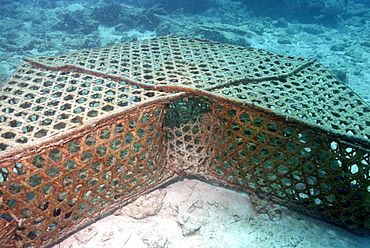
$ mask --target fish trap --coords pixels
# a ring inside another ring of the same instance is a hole
[[[5,84],[0,95],[0,218],[2,228],[0,232],[1,247],[44,247],[54,244],[79,229],[105,216],[123,205],[181,175],[195,176],[248,193],[253,193],[303,213],[341,226],[361,235],[369,235],[370,217],[370,107],[345,85],[340,82],[315,60],[277,54],[259,49],[241,47],[195,39],[167,36],[115,46],[74,52],[54,57],[26,58]]]

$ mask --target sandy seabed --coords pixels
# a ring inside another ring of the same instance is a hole
[[[177,248],[202,247],[209,248],[240,247],[261,248],[268,247],[285,248],[296,247],[300,248],[327,247],[365,248],[370,246],[370,238],[363,238],[341,228],[289,210],[285,208],[276,209],[277,215],[257,214],[255,210],[257,206],[251,204],[250,197],[246,194],[194,179],[184,179],[157,190],[120,209],[116,213],[94,223],[71,236],[53,248],[121,247],[146,248]]]

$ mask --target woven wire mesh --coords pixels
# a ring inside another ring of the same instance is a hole
[[[5,227],[0,233],[2,246],[47,246],[141,195],[182,174],[193,175],[249,193],[253,192],[309,215],[340,225],[362,235],[369,234],[370,117],[370,109],[357,95],[333,76],[317,61],[272,53],[264,50],[171,36],[109,47],[75,52],[55,57],[26,58],[3,87],[0,99],[0,147],[1,223]]]

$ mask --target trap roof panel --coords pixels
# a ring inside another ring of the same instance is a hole
[[[0,151],[10,151],[26,146],[33,146],[38,142],[56,139],[58,135],[65,134],[78,127],[106,118],[122,111],[152,102],[164,101],[182,92],[199,94],[220,99],[226,99],[257,107],[343,135],[368,142],[370,138],[370,107],[350,89],[331,74],[317,61],[309,59],[277,54],[260,49],[242,47],[196,39],[167,36],[148,40],[138,41],[122,45],[78,51],[54,57],[40,57],[35,60],[26,58],[3,87],[0,98]]]

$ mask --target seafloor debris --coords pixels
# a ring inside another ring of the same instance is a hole
[[[85,228],[79,232],[74,235],[75,239],[76,239],[80,242],[84,244],[85,244],[89,241],[96,235],[98,234],[98,232],[97,228],[92,225],[86,228]]]
[[[163,205],[163,200],[166,194],[166,190],[164,189],[160,189],[152,192],[148,194],[140,196],[137,200],[130,204],[125,206],[122,208],[114,212],[114,215],[126,215],[131,217],[135,219],[143,219],[157,214],[161,209]]]
[[[260,215],[267,215],[270,220],[273,221],[277,221],[281,219],[282,213],[282,207],[279,205],[265,199],[259,197],[255,194],[250,195],[250,201],[252,205],[255,212]]]

